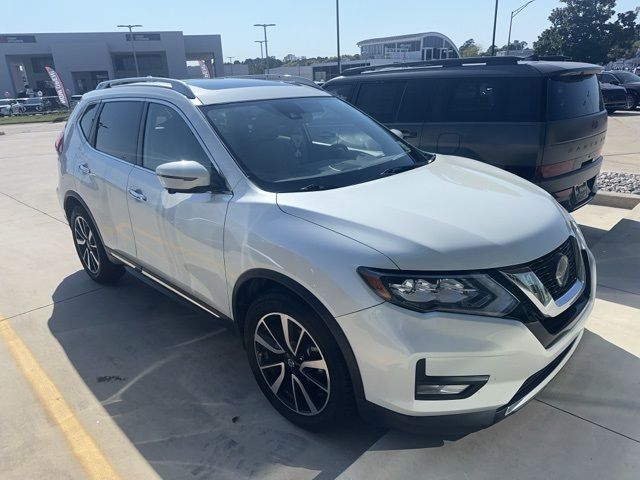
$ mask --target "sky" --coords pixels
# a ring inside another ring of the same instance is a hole
[[[117,23],[143,24],[143,31],[181,30],[186,34],[221,34],[224,57],[231,56],[238,60],[260,57],[260,45],[254,41],[263,39],[262,29],[252,25],[256,23],[276,23],[268,32],[269,55],[281,58],[288,54],[311,57],[336,55],[335,0],[110,0],[106,2],[67,0],[1,0],[0,5],[0,33],[79,32],[115,31]],[[445,34],[458,46],[471,37],[486,49],[491,43],[495,0],[340,0],[341,53],[346,54],[360,53],[355,43],[367,38],[435,31]],[[511,38],[532,43],[549,24],[548,17],[551,10],[562,4],[556,0],[536,0],[514,19]],[[527,0],[499,0],[496,44],[500,46],[507,43],[510,13]],[[617,0],[617,11],[631,10],[640,5],[640,0]]]

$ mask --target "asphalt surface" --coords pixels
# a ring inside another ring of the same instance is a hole
[[[117,285],[102,287],[91,282],[82,270],[55,194],[57,163],[52,143],[61,125],[5,126],[0,142],[0,266],[0,477],[9,479],[154,478],[236,479],[247,478],[300,479],[359,478],[492,478],[640,479],[640,275],[640,212],[589,206],[575,213],[597,257],[600,282],[596,307],[577,353],[540,397],[498,425],[453,442],[412,436],[367,425],[357,419],[330,432],[316,435],[297,428],[284,421],[266,401],[251,376],[244,352],[230,325],[183,306],[127,274]],[[605,159],[606,165],[636,168],[632,140],[622,146],[610,140],[620,134],[613,133],[604,147],[625,161]],[[637,135],[640,115],[619,116],[630,123],[617,128],[618,116],[611,117],[610,131]],[[105,467],[96,474],[90,465]]]

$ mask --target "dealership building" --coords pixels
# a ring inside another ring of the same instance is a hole
[[[452,40],[439,32],[425,32],[414,34],[375,38],[359,41],[357,45],[361,51],[362,60],[383,59],[405,62],[435,60],[460,57],[459,52]]]
[[[187,65],[204,61],[211,77],[224,75],[221,35],[186,35],[178,31],[158,32],[134,32],[133,37],[127,32],[95,33],[46,33],[24,34],[0,34],[0,97],[8,92],[11,97],[19,96],[28,86],[33,90],[51,94],[52,85],[45,70],[46,65],[55,69],[67,90],[73,95],[82,94],[92,89],[103,80],[136,76],[133,48],[135,48],[140,74],[165,77],[184,78],[202,74],[200,69],[189,69]]]

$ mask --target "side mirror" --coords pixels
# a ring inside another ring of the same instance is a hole
[[[201,191],[205,190],[211,187],[211,174],[204,166],[199,163],[194,161],[183,160],[181,161],[170,162],[159,165],[156,169],[156,175],[163,187],[171,193],[179,192],[183,193]]]
[[[396,129],[390,129],[391,132],[401,139],[404,139],[404,135],[400,130]]]

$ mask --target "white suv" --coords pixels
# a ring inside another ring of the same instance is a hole
[[[572,218],[543,190],[505,171],[469,159],[421,152],[352,106],[320,89],[288,82],[251,79],[178,80],[141,78],[105,82],[83,97],[56,144],[59,154],[59,196],[70,223],[77,252],[88,275],[97,282],[116,281],[126,269],[143,276],[215,316],[232,320],[242,338],[253,373],[264,394],[282,415],[305,428],[329,427],[356,410],[382,423],[452,433],[479,429],[500,420],[527,402],[551,380],[575,350],[594,301],[595,271],[593,258]]]

